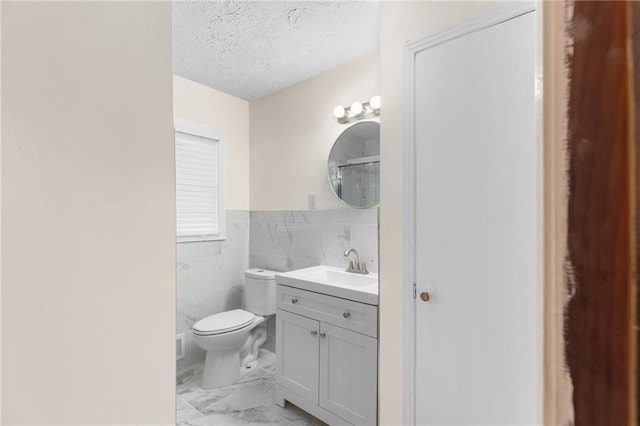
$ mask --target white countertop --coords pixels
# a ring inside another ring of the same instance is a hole
[[[276,282],[279,284],[319,293],[377,306],[379,298],[378,279],[378,274],[372,273],[366,274],[348,273],[342,268],[323,265],[276,274]]]

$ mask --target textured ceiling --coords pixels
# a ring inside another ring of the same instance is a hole
[[[255,99],[316,75],[349,61],[376,51],[378,47],[378,3],[373,1],[216,1],[208,2],[178,1],[173,3],[174,73],[184,77],[247,100]]]

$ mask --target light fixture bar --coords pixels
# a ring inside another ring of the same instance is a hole
[[[350,106],[345,107],[340,105],[334,107],[333,112],[334,117],[341,123],[347,123],[363,119],[370,118],[380,115],[380,111],[381,101],[379,95],[374,96],[368,101],[362,103],[357,101],[353,102]]]

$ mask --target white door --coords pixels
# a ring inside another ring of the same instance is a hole
[[[321,322],[320,357],[320,392],[319,405],[354,425],[375,425],[377,408],[377,340],[367,336]]]
[[[277,310],[276,319],[276,367],[278,371],[278,383],[298,395],[316,404],[318,400],[319,342],[319,322],[281,310]]]
[[[417,286],[416,311],[416,368],[415,407],[416,425],[500,425],[535,424],[537,403],[537,250],[538,204],[535,91],[535,11],[496,24],[416,50],[415,63],[415,128],[416,188],[415,221],[416,249],[415,274]],[[430,292],[431,298],[427,303],[420,299],[421,292]]]

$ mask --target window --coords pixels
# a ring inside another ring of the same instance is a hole
[[[180,119],[175,119],[176,192],[177,242],[224,240],[224,229],[223,189],[222,168],[223,159],[222,150],[222,132],[214,128]]]

